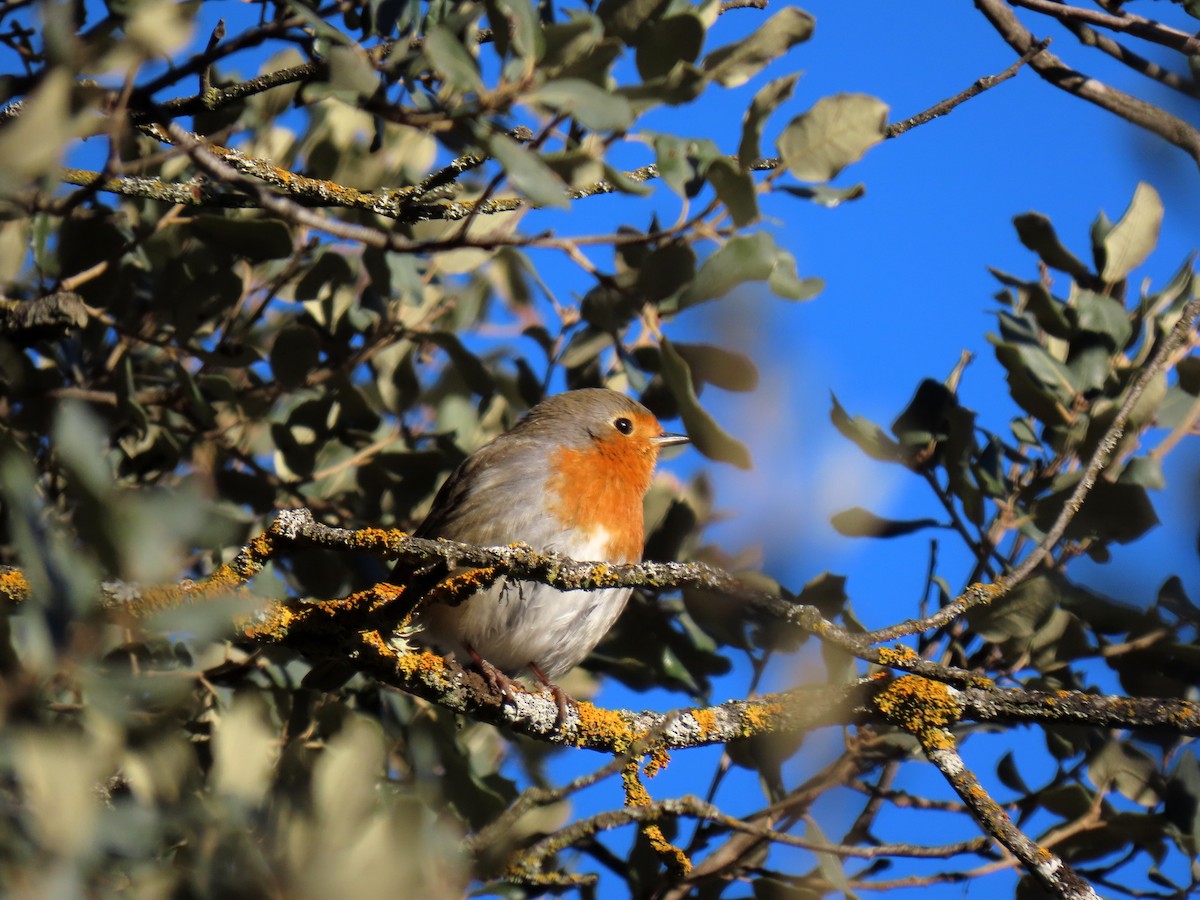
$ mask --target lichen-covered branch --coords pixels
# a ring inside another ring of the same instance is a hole
[[[926,756],[943,774],[986,832],[1012,852],[1047,892],[1064,900],[1099,900],[1089,884],[1052,852],[1039,846],[1019,829],[1001,806],[992,799],[959,755],[950,727],[959,719],[959,705],[955,689],[944,684],[910,676],[897,680],[875,698],[876,707],[889,721],[914,735]]]

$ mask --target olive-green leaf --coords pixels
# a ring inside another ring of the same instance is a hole
[[[770,62],[786,53],[793,46],[808,39],[812,34],[815,22],[811,15],[793,6],[787,6],[765,22],[753,33],[741,40],[717,49],[705,57],[701,66],[714,80],[726,87],[736,87],[748,81]]]
[[[1082,331],[1098,335],[1103,339],[1110,349],[1115,351],[1123,348],[1131,337],[1133,330],[1128,311],[1120,302],[1110,297],[1087,290],[1080,290],[1074,298],[1077,327]]]
[[[657,302],[671,297],[693,281],[696,270],[696,257],[694,251],[689,244],[682,242],[671,242],[663,244],[650,253],[638,271],[637,290],[646,299]]]
[[[320,357],[320,346],[318,336],[312,328],[304,325],[294,325],[282,329],[278,334],[272,346],[269,357],[272,372],[281,386],[289,390],[302,386],[309,373],[319,365]]]
[[[746,446],[723,429],[700,404],[696,394],[690,369],[686,361],[664,336],[660,342],[663,377],[678,405],[680,417],[693,444],[700,453],[713,460],[729,462],[740,468],[749,469],[752,464],[750,453]]]
[[[883,140],[887,121],[888,106],[876,98],[863,94],[845,93],[822,98],[811,109],[792,120],[782,133],[777,144],[779,154],[790,172],[800,180],[818,182],[829,181],[846,166],[860,159],[868,149]]]
[[[1124,279],[1134,269],[1143,263],[1157,243],[1163,217],[1163,204],[1155,188],[1142,181],[1136,188],[1131,203],[1120,219],[1103,238],[1104,260],[1102,275],[1105,282],[1112,283]]]
[[[346,95],[352,98],[373,96],[379,89],[381,84],[379,75],[365,52],[359,46],[334,46],[329,49],[328,54],[329,69],[328,84],[333,91]]]
[[[484,86],[479,71],[477,63],[458,38],[445,26],[435,25],[427,32],[422,47],[423,53],[437,73],[448,84],[461,91],[481,92]]]
[[[1157,766],[1151,757],[1126,742],[1111,737],[1104,748],[1088,762],[1088,773],[1091,781],[1099,787],[1113,786],[1128,799],[1143,806],[1156,806],[1160,800]]]
[[[289,257],[293,251],[293,242],[287,225],[280,221],[272,219],[261,219],[233,218],[217,215],[203,215],[192,219],[190,228],[207,241],[224,248],[237,255],[255,262]]]
[[[610,33],[629,41],[642,25],[652,20],[666,4],[666,0],[600,0],[595,12],[605,24]]]
[[[491,393],[495,385],[493,377],[481,360],[467,349],[455,334],[448,332],[435,332],[428,335],[428,340],[443,349],[450,358],[468,386],[474,393],[486,396]]]
[[[797,277],[794,256],[778,247],[770,233],[760,231],[750,235],[742,235],[732,238],[703,263],[692,286],[683,296],[681,308],[725,296],[738,285],[747,281],[767,281],[773,291],[786,298],[800,300],[814,297],[824,285],[820,279],[801,279]]]
[[[743,118],[742,134],[738,152],[738,161],[745,170],[760,156],[760,144],[763,127],[767,119],[781,103],[790,98],[801,73],[794,73],[771,81],[760,89],[755,95]]]
[[[564,208],[569,207],[565,182],[536,153],[526,149],[507,135],[497,133],[489,136],[487,141],[489,152],[503,167],[511,183],[535,204],[542,206]]]
[[[577,78],[563,78],[548,83],[530,95],[532,101],[573,117],[581,124],[590,129],[598,131],[608,131],[625,129],[633,122],[633,112],[630,103],[624,97],[602,89],[589,81]]]
[[[1041,213],[1029,212],[1015,217],[1013,221],[1022,244],[1029,249],[1037,253],[1046,265],[1064,272],[1077,279],[1087,279],[1092,276],[1086,265],[1070,252],[1060,241],[1050,220]]]
[[[735,226],[741,228],[757,220],[759,216],[756,187],[753,179],[749,173],[741,169],[736,162],[724,156],[711,161],[707,169],[706,175],[710,183],[729,212]]]
[[[827,208],[834,208],[845,202],[859,199],[867,194],[865,184],[859,183],[843,188],[837,188],[826,185],[816,185],[800,186],[786,185],[782,186],[783,191],[793,196],[805,199]]]
[[[874,459],[889,462],[899,462],[905,457],[899,444],[890,438],[884,430],[877,424],[860,416],[851,417],[839,402],[836,396],[832,396],[831,422],[846,437],[853,441],[857,446]]]
[[[939,523],[935,519],[896,520],[883,518],[861,507],[856,506],[835,514],[831,518],[831,524],[840,534],[850,537],[869,537],[888,538],[904,536],[931,527],[938,527]]]
[[[757,387],[759,380],[758,368],[748,356],[715,345],[683,343],[673,343],[674,348],[687,363],[695,380],[711,384],[725,390],[740,392],[754,391]]]
[[[538,59],[544,51],[545,43],[537,12],[531,0],[498,0],[498,5],[507,15],[510,25],[510,37],[518,55],[532,59]]]
[[[639,35],[636,56],[637,69],[644,82],[667,76],[678,62],[695,63],[703,46],[706,30],[703,19],[696,12],[687,11],[650,22]]]

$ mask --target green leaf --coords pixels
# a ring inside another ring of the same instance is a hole
[[[993,604],[973,608],[965,614],[971,629],[985,640],[995,643],[1002,643],[1014,638],[1029,639],[1033,637],[1061,602],[1061,593],[1056,583],[1045,577],[1034,577],[1014,588],[1005,598]]]
[[[1181,753],[1164,791],[1164,813],[1167,819],[1178,828],[1181,833],[1191,838],[1193,853],[1200,835],[1200,766],[1194,749],[1188,749]]]
[[[1077,280],[1089,280],[1092,276],[1087,266],[1062,245],[1050,220],[1045,216],[1036,212],[1029,212],[1015,217],[1013,221],[1022,244],[1037,253],[1047,266],[1067,273]]]
[[[748,81],[770,62],[786,53],[793,46],[808,39],[812,34],[815,22],[811,15],[796,7],[789,6],[781,10],[765,22],[753,33],[741,40],[713,51],[705,57],[702,67],[723,87],[736,87]]]
[[[875,459],[887,462],[901,462],[905,456],[899,444],[892,440],[880,426],[864,418],[858,416],[851,418],[835,396],[831,395],[833,406],[831,412],[831,420],[835,427],[868,455]]]
[[[632,108],[624,97],[602,89],[588,81],[577,78],[563,78],[548,83],[528,96],[530,100],[573,117],[583,126],[596,131],[623,130],[631,124],[634,118]]]
[[[767,119],[779,105],[791,97],[800,73],[795,73],[771,81],[757,91],[743,118],[742,134],[738,152],[738,162],[744,170],[760,157],[760,144],[763,127]]]
[[[689,159],[688,149],[691,142],[685,139],[665,134],[655,134],[652,139],[656,155],[656,164],[659,174],[675,194],[681,197],[686,197],[689,182],[693,180],[695,175],[693,167]]]
[[[566,192],[566,184],[536,153],[528,150],[507,135],[497,133],[489,135],[486,142],[490,153],[503,167],[510,182],[536,205],[547,207],[569,208],[570,204]]]
[[[1009,750],[1002,757],[997,765],[997,776],[1001,783],[1012,790],[1022,794],[1028,794],[1030,790],[1019,773],[1013,753]]]
[[[293,252],[293,244],[290,230],[286,224],[278,220],[258,218],[232,218],[220,215],[200,215],[191,220],[190,228],[207,241],[224,248],[235,255],[257,262],[290,257]]]
[[[545,50],[545,42],[537,11],[530,0],[497,0],[496,5],[505,13],[510,25],[509,35],[513,45],[519,55],[530,60],[538,60]]]
[[[1073,375],[1065,365],[1057,361],[1037,345],[1002,342],[989,335],[989,340],[996,344],[996,357],[1007,371],[1011,395],[1020,406],[1046,424],[1056,425],[1067,423],[1065,408],[1069,405],[1074,394]]]
[[[759,218],[759,212],[755,182],[749,173],[741,170],[734,161],[724,157],[720,157],[711,161],[707,169],[706,176],[714,188],[718,197],[725,205],[736,227],[740,228],[752,223]]]
[[[885,519],[861,507],[856,507],[834,514],[831,518],[831,524],[840,534],[850,537],[871,537],[888,538],[904,536],[931,527],[940,527],[940,523],[932,519],[901,520]]]
[[[482,362],[463,345],[457,336],[449,332],[433,332],[426,339],[443,349],[450,358],[468,386],[473,392],[482,396],[489,396],[495,388],[494,378]]]
[[[868,95],[845,93],[822,98],[811,109],[792,120],[779,137],[777,147],[784,164],[796,178],[806,181],[823,182],[832,179],[846,166],[860,159],[868,149],[883,140],[889,107],[881,101]]]
[[[481,93],[484,89],[477,62],[460,41],[446,26],[434,25],[426,34],[422,47],[422,51],[432,67],[445,83],[461,91]]]
[[[596,9],[596,13],[607,27],[608,32],[632,44],[635,33],[645,24],[658,16],[662,8],[666,6],[666,0],[601,0]]]
[[[1111,737],[1104,748],[1088,762],[1088,774],[1091,781],[1099,788],[1113,786],[1128,799],[1142,806],[1156,806],[1160,801],[1157,766],[1152,758],[1127,742]]]
[[[790,195],[811,201],[827,208],[834,208],[845,202],[859,199],[866,195],[866,189],[864,184],[859,183],[845,188],[835,188],[827,185],[797,186],[783,185],[782,189]]]
[[[1135,485],[1154,490],[1162,490],[1166,484],[1161,462],[1158,457],[1140,456],[1132,459],[1127,463],[1118,480],[1121,483]]]
[[[854,896],[841,859],[836,853],[816,853],[818,868],[824,878],[835,891],[845,897],[850,897]],[[830,844],[831,842],[814,821],[810,818],[806,823],[806,830],[805,835],[808,839],[821,844]]]
[[[1112,483],[1100,478],[1096,483],[1067,527],[1065,538],[1077,541],[1091,539],[1102,542],[1128,543],[1140,537],[1160,522],[1144,487],[1134,484]],[[1038,500],[1035,506],[1035,525],[1044,532],[1048,530],[1072,492],[1080,473],[1072,473],[1056,482],[1057,491]]]
[[[1131,203],[1120,219],[1102,239],[1105,261],[1101,277],[1110,284],[1125,279],[1131,271],[1143,263],[1157,243],[1163,216],[1163,205],[1158,193],[1148,183],[1140,182],[1136,188]]]
[[[98,499],[109,497],[113,488],[113,475],[106,457],[106,430],[101,420],[87,407],[76,401],[61,403],[55,412],[52,435],[52,445],[59,460],[74,477],[90,497]]]
[[[710,459],[729,462],[740,468],[751,469],[751,456],[746,446],[719,426],[709,413],[702,408],[696,395],[691,372],[686,361],[664,336],[660,342],[662,358],[662,375],[678,404],[680,416],[687,432],[697,450]]]
[[[779,248],[769,233],[762,231],[749,235],[740,235],[730,239],[703,263],[691,287],[682,297],[681,308],[725,296],[737,286],[747,281],[767,281],[772,290],[785,298],[801,300],[815,296],[823,286],[823,281],[817,278],[799,279],[796,273],[794,256]]]
[[[694,379],[729,391],[746,392],[755,390],[758,386],[759,374],[757,367],[748,356],[718,346],[675,342],[673,346],[679,355],[686,361]]]
[[[690,245],[683,242],[672,242],[661,245],[652,252],[638,270],[637,291],[650,302],[659,302],[673,296],[692,282],[696,273],[696,255]]]
[[[381,83],[379,74],[365,52],[358,46],[335,46],[328,49],[329,74],[328,81],[329,89],[335,93],[349,98],[350,102],[363,97],[369,98],[380,90]]]
[[[1114,352],[1125,347],[1133,333],[1133,329],[1128,312],[1123,304],[1110,297],[1087,290],[1079,290],[1073,298],[1076,315],[1076,325],[1080,330],[1098,335],[1103,339]]]
[[[659,104],[678,105],[691,102],[701,95],[711,81],[701,69],[690,63],[681,61],[676,63],[666,75],[659,78],[648,80],[642,84],[619,88],[618,92],[629,100],[639,112]]]
[[[318,336],[313,329],[303,325],[294,325],[283,329],[278,333],[271,349],[269,358],[273,375],[284,389],[292,390],[303,385],[308,374],[318,366],[320,360]]]
[[[691,11],[686,11],[649,22],[639,33],[636,54],[636,65],[644,82],[667,76],[678,62],[695,63],[702,48],[706,33],[705,24],[699,15]]]

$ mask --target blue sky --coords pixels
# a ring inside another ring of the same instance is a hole
[[[763,384],[754,395],[704,394],[706,405],[752,449],[756,465],[747,473],[682,454],[664,467],[680,474],[709,470],[726,520],[708,536],[730,550],[761,546],[764,570],[793,589],[824,570],[845,574],[856,611],[868,625],[881,626],[914,613],[927,565],[928,540],[869,541],[840,538],[828,524],[829,514],[855,504],[895,517],[939,516],[933,499],[915,477],[864,458],[828,422],[831,392],[851,411],[888,426],[923,377],[944,378],[965,348],[976,354],[960,389],[965,403],[979,411],[981,426],[1002,432],[1013,413],[1002,375],[985,340],[996,289],[988,265],[1032,278],[1036,260],[1017,240],[1011,217],[1034,208],[1050,216],[1067,246],[1088,259],[1087,227],[1100,209],[1119,217],[1140,180],[1155,185],[1167,209],[1159,248],[1141,272],[1160,287],[1200,241],[1200,184],[1194,163],[1182,153],[1024,71],[944,117],[875,148],[836,180],[838,185],[866,184],[866,197],[831,210],[781,195],[762,201],[772,231],[799,261],[800,274],[823,276],[827,289],[808,304],[787,303],[752,290],[687,311],[666,326],[669,337],[739,346],[759,360]],[[873,94],[891,105],[891,121],[907,117],[1011,64],[1015,54],[968,3],[903,4],[818,0],[804,5],[818,19],[814,37],[744,87],[707,94],[701,109],[655,111],[645,126],[714,140],[725,152],[736,152],[744,108],[764,80],[802,69],[794,98],[775,115],[763,144],[766,153],[780,127],[823,95],[851,91]],[[1191,598],[1200,601],[1200,566],[1196,551],[1200,456],[1194,443],[1181,446],[1167,464],[1168,489],[1154,498],[1164,525],[1137,544],[1119,549],[1106,567],[1081,562],[1075,574],[1120,599],[1147,604],[1166,575],[1179,574]],[[644,227],[653,208],[673,220],[679,203],[661,183],[650,200],[600,196],[575,204],[570,231],[593,234],[624,220]],[[1046,20],[1025,16],[1037,35],[1054,37],[1053,50],[1096,76],[1196,118],[1165,89],[1151,89]],[[657,796],[704,791],[717,752],[683,753],[649,789]],[[538,256],[539,270],[562,300],[586,291],[589,281],[557,255]],[[637,696],[612,684],[597,699],[604,705],[668,709],[682,700],[664,693]],[[748,33],[769,14],[746,10],[722,16],[710,45]],[[733,775],[721,797],[732,813],[750,808],[756,793],[749,775]],[[966,559],[947,535],[941,541],[942,573],[958,588]],[[984,738],[967,744],[967,762],[989,768],[1007,743]],[[836,752],[839,734],[811,736],[800,759],[813,766]],[[619,786],[612,780],[580,797],[581,813],[619,803]],[[946,793],[935,774],[915,768],[899,786]],[[564,775],[602,764],[594,754],[565,754],[555,770]],[[740,670],[720,682],[715,701],[745,694],[747,675]],[[1186,28],[1197,24],[1162,2],[1139,5]],[[804,681],[807,663],[774,672],[775,688]],[[846,825],[838,808],[817,809],[831,837]],[[236,21],[249,7],[218,3],[212,12]],[[929,834],[929,841],[971,836],[966,832]],[[1012,880],[977,888],[1008,893]],[[239,69],[252,74],[259,60],[247,56]],[[599,250],[593,257],[611,268],[611,252]],[[794,782],[807,774],[798,766],[787,773]],[[197,35],[202,42],[214,22],[206,20]]]

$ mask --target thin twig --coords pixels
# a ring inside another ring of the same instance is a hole
[[[894,138],[916,127],[948,113],[965,101],[1015,76],[1024,65],[1051,43],[1051,38],[1045,38],[1026,51],[1016,62],[1000,73],[979,78],[971,86],[959,93],[910,118],[888,125],[884,133],[886,138]]]

